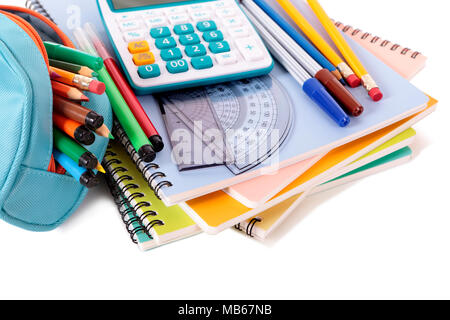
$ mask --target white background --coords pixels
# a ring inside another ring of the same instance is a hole
[[[364,1],[352,0],[321,0],[324,6],[332,17],[424,53],[429,59],[427,68],[413,81],[419,88],[440,100],[438,112],[416,126],[418,137],[415,160],[409,164],[347,186],[309,198],[265,244],[248,239],[231,229],[217,236],[201,235],[144,253],[131,243],[105,187],[92,191],[82,206],[62,227],[50,233],[29,233],[0,221],[0,298],[64,298],[211,299],[215,298],[236,299],[262,298],[273,299],[345,299],[450,298],[450,272],[449,137],[448,88],[449,84],[447,19],[448,11],[447,1],[391,0]],[[20,4],[24,1],[0,0],[1,4]]]

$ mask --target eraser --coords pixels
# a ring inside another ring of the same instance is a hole
[[[89,85],[89,91],[96,94],[101,95],[105,92],[106,88],[105,84],[99,81],[95,80],[93,80]]]
[[[355,88],[360,86],[361,84],[361,79],[360,79],[354,74],[351,75],[346,78],[346,80],[347,82],[351,88]]]
[[[383,95],[380,89],[378,88],[374,88],[369,91],[369,95],[372,99],[372,100],[376,102],[380,101],[383,97]]]

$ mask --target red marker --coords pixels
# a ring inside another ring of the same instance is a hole
[[[123,75],[120,68],[117,64],[115,60],[110,54],[98,36],[93,25],[88,23],[85,26],[85,30],[93,44],[99,55],[104,61],[104,64],[107,70],[123,97],[141,127],[151,142],[153,147],[156,152],[163,150],[164,146],[163,140],[156,129],[134,93],[132,89]]]

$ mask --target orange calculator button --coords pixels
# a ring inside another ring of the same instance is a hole
[[[150,49],[149,45],[147,41],[136,41],[134,42],[130,42],[128,46],[128,49],[130,53],[134,54],[139,53],[148,52]]]
[[[138,53],[133,55],[133,61],[135,65],[140,66],[152,64],[155,62],[155,57],[153,53],[151,52],[146,52],[144,53]]]

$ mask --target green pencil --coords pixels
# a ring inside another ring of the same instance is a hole
[[[151,162],[155,159],[156,155],[151,143],[137,121],[117,87],[104,66],[102,69],[98,70],[99,78],[106,86],[106,93],[109,99],[115,114],[119,122],[128,136],[133,146],[141,158],[146,162]]]
[[[98,76],[98,74],[88,67],[75,64],[63,61],[53,59],[49,59],[50,66],[64,70],[77,74],[92,78]]]
[[[78,164],[81,167],[88,169],[96,169],[104,173],[104,171],[95,155],[94,155],[69,137],[58,129],[54,128],[53,132],[54,134],[54,147],[61,152],[65,154]]]

